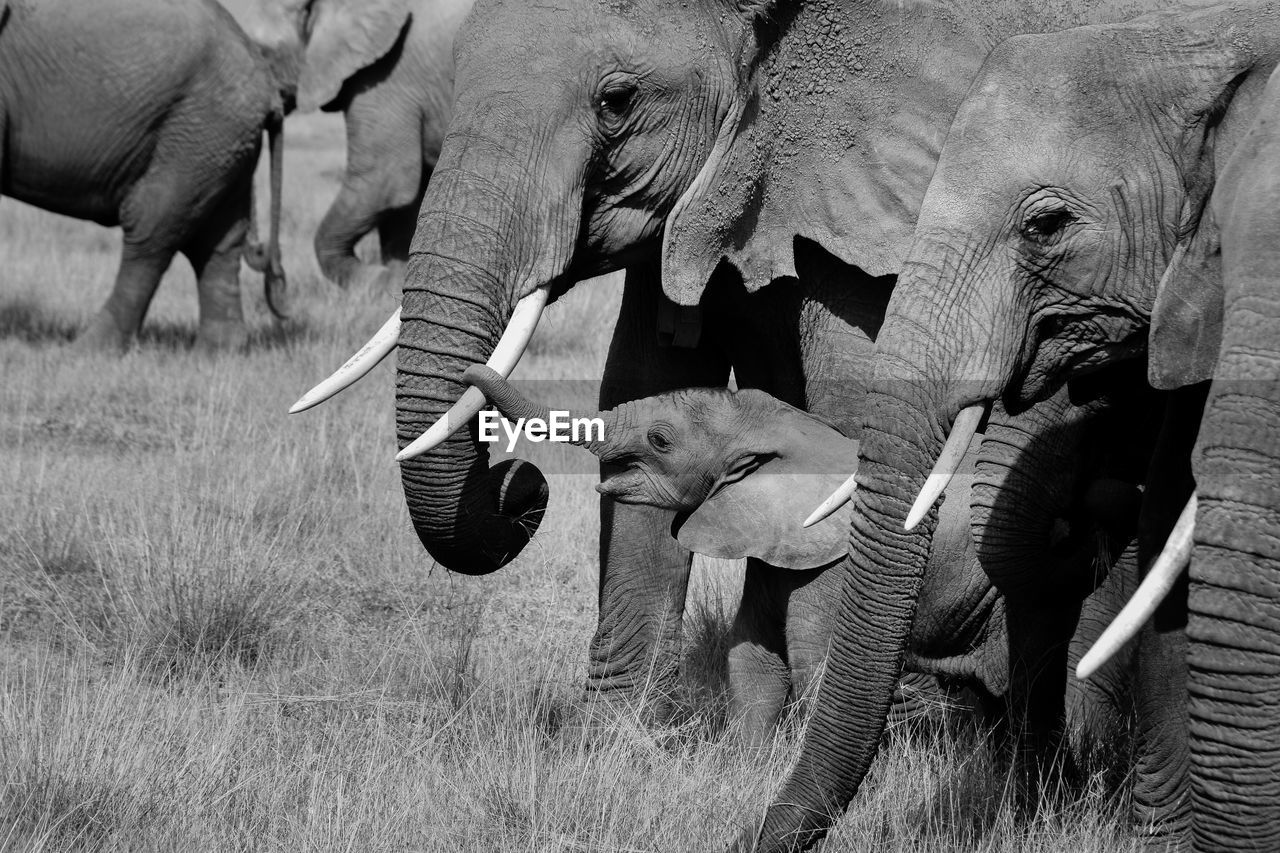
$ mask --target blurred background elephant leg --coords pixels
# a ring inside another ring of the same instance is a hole
[[[372,90],[354,95],[345,111],[348,159],[342,187],[320,223],[313,244],[323,275],[343,288],[371,286],[396,280],[387,265],[391,261],[406,259],[426,181],[433,163],[424,165],[421,118],[410,99],[387,99],[396,93]],[[379,229],[383,253],[380,265],[363,263],[355,254],[356,244],[373,229]],[[388,258],[387,249],[396,253]]]
[[[77,346],[84,349],[120,351],[128,347],[136,337],[153,296],[181,241],[177,233],[188,215],[183,203],[187,200],[178,190],[178,176],[151,173],[133,187],[121,208],[120,220],[123,231],[123,246],[120,267],[112,290],[106,302],[77,339]]]
[[[417,217],[422,199],[421,193],[407,206],[385,212],[379,221],[378,228],[381,263],[392,271],[392,279],[398,284],[403,275],[403,267],[408,258],[413,235],[416,229]],[[431,169],[424,169],[424,184],[429,178]]]
[[[598,626],[589,646],[588,697],[627,700],[651,698],[650,710],[659,720],[669,714],[679,672],[683,612],[692,556],[670,535],[673,512],[601,499],[599,614]],[[708,345],[705,333],[698,346],[690,348],[661,347],[658,335],[658,309],[662,294],[654,266],[628,270],[619,317],[608,355],[600,392],[602,409],[676,388],[725,386],[729,372],[728,362]],[[602,464],[602,478],[614,472]]]
[[[199,301],[199,326],[196,344],[202,349],[211,350],[244,346],[247,340],[239,281],[241,261],[247,236],[251,196],[246,183],[228,195],[204,221],[183,249],[196,272]]]
[[[764,746],[770,743],[793,684],[784,625],[787,594],[793,572],[770,566],[757,559],[749,558],[746,564],[741,602],[729,636],[728,669],[730,718],[737,727],[743,742],[753,746]]]
[[[1137,732],[1138,744],[1133,792],[1133,823],[1146,849],[1157,851],[1190,849],[1191,804],[1189,782],[1187,664],[1187,642],[1188,588],[1185,573],[1140,635],[1137,657]],[[1188,459],[1195,441],[1207,388],[1204,383],[1169,393],[1165,416],[1152,458],[1139,527],[1139,560],[1144,572],[1160,552],[1175,521],[1195,486]]]

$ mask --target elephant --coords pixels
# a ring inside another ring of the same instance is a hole
[[[377,359],[397,348],[397,430],[406,500],[415,529],[431,557],[450,571],[486,575],[513,560],[538,529],[549,491],[537,468],[514,459],[489,468],[487,450],[468,429],[484,399],[460,381],[467,365],[484,361],[505,375],[512,371],[546,304],[589,276],[625,268],[627,281],[600,389],[603,408],[682,387],[726,385],[728,376],[826,418],[856,438],[864,369],[949,120],[986,54],[1004,35],[1123,18],[1160,2],[1079,2],[1029,9],[1023,3],[904,5],[886,0],[696,0],[567,0],[554,6],[479,0],[455,40],[454,118],[422,206],[406,275],[402,308],[361,354],[296,406],[310,405],[366,372]],[[589,648],[588,695],[605,698],[669,693],[674,682],[691,554],[668,537],[672,511],[605,500],[601,502],[600,618]],[[752,559],[746,583],[763,585],[766,572]]]
[[[1238,3],[1158,12],[1126,23],[1009,39],[991,52],[952,124],[921,207],[916,232],[877,341],[859,456],[849,558],[831,570],[843,575],[832,650],[797,763],[759,827],[742,840],[742,847],[793,849],[817,839],[856,791],[874,754],[891,685],[879,684],[875,702],[866,701],[868,682],[903,656],[936,519],[932,503],[989,409],[1021,412],[1057,392],[1081,393],[1113,371],[1138,365],[1160,391],[1148,414],[1157,424],[1139,519],[1139,562],[1145,573],[1172,528],[1195,558],[1138,638],[1140,750],[1134,790],[1135,825],[1150,847],[1254,851],[1280,847],[1280,706],[1275,702],[1280,641],[1273,541],[1274,382],[1266,366],[1273,355],[1276,169],[1273,107],[1264,89],[1280,54],[1280,5]],[[868,620],[879,628],[874,637],[852,628]]]
[[[4,7],[0,35],[0,193],[46,210],[123,229],[122,258],[111,295],[76,342],[89,349],[122,350],[134,339],[161,278],[176,253],[183,252],[196,272],[200,314],[197,343],[206,348],[238,346],[247,339],[238,281],[241,256],[265,276],[268,305],[278,317],[285,317],[286,282],[279,251],[282,106],[270,71],[232,19],[214,3],[203,0],[105,0],[88,4],[66,0],[10,0]],[[253,233],[253,174],[265,130],[270,140],[273,200],[268,245],[259,246]]]
[[[671,535],[691,552],[724,559],[757,558],[769,571],[766,597],[748,586],[734,620],[728,660],[731,713],[748,743],[768,743],[788,698],[803,697],[828,650],[832,625],[828,567],[845,556],[849,509],[804,527],[797,509],[813,505],[839,483],[841,466],[857,456],[857,443],[823,420],[756,389],[688,388],[628,402],[605,412],[565,412],[571,422],[599,421],[600,431],[571,437],[571,442],[592,452],[616,471],[596,488],[618,503],[659,507],[676,513]],[[1016,666],[1003,597],[980,566],[971,534],[974,483],[981,492],[982,476],[970,476],[950,483],[937,532],[931,544],[929,578],[915,622],[905,673],[935,677],[953,691],[962,687],[976,697],[984,718],[995,725],[1027,710],[1025,702],[1008,708],[1011,667]],[[1114,479],[1101,479],[1075,492],[1090,504],[1088,517],[1067,507],[1039,528],[1058,528],[1055,535],[1027,541],[1041,564],[1061,562],[1088,587],[1079,595],[1059,597],[1058,607],[1070,615],[1088,592],[1072,646],[1077,656],[1115,616],[1134,584],[1135,565],[1116,568],[1105,585],[1093,575],[1099,534],[1130,540],[1138,499],[1136,488]],[[1114,660],[1086,686],[1065,680],[1065,660],[1058,678],[1045,678],[1065,692],[1075,754],[1086,752],[1088,737],[1100,742],[1125,725],[1128,674],[1126,661]],[[510,421],[538,419],[551,424],[551,410],[528,401],[496,371],[475,364],[462,374]],[[1068,467],[1036,472],[1036,478],[1061,479]],[[1074,523],[1079,547],[1062,553]],[[1036,512],[1049,512],[1048,502],[1041,500]],[[1046,462],[1060,462],[1060,453],[1044,457]],[[977,454],[971,450],[968,468],[976,464]],[[906,700],[896,695],[895,710]],[[1050,406],[1069,406],[1060,398]]]
[[[439,155],[452,110],[453,39],[471,5],[471,0],[221,0],[292,87],[298,111],[342,111],[346,127],[347,161],[341,189],[324,216],[314,238],[315,254],[324,277],[344,287],[392,280],[387,264],[406,261],[421,199]],[[382,265],[363,264],[355,255],[355,244],[376,227],[380,240]]]

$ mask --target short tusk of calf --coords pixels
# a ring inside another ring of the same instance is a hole
[[[1130,600],[1077,665],[1076,676],[1081,680],[1089,678],[1139,632],[1169,593],[1189,562],[1193,545],[1197,500],[1194,493],[1180,515],[1162,551]]]
[[[856,472],[843,483],[807,517],[803,523],[803,528],[809,528],[828,517],[849,501],[856,490]]]
[[[957,416],[939,457],[909,512],[903,530],[910,531],[923,519],[939,496],[944,492],[959,467],[986,410],[985,404],[975,404],[961,410]]]
[[[399,337],[401,312],[398,308],[368,342],[354,355],[331,375],[311,389],[289,408],[289,414],[295,414],[305,411],[327,400],[361,379],[395,348]]]
[[[549,289],[543,287],[524,297],[517,304],[507,326],[486,365],[504,378],[508,378],[529,344],[549,297]],[[396,455],[396,462],[402,462],[429,452],[474,418],[487,403],[483,394],[476,387],[469,387],[460,398],[440,420]]]

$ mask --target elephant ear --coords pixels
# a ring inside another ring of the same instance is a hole
[[[1249,17],[1232,8],[1213,8],[1193,13],[1170,12],[1154,16],[1155,26],[1166,30],[1158,43],[1159,59],[1173,65],[1172,69],[1153,62],[1142,67],[1160,78],[1155,81],[1138,81],[1144,91],[1163,91],[1155,84],[1176,79],[1181,85],[1163,87],[1171,100],[1160,113],[1170,118],[1181,139],[1175,150],[1186,194],[1176,247],[1158,285],[1152,311],[1148,343],[1148,379],[1155,388],[1172,389],[1210,379],[1218,357],[1223,327],[1223,288],[1220,235],[1210,202],[1222,165],[1256,111],[1261,85],[1248,85],[1252,75],[1264,82],[1274,64],[1274,57],[1280,47],[1280,16],[1257,11]]]
[[[739,95],[702,170],[668,217],[664,236],[662,281],[669,298],[681,305],[696,305],[714,268],[724,257],[739,269],[750,292],[780,276],[795,276],[794,241],[801,235],[873,276],[897,273],[909,244],[918,210],[954,111],[991,46],[990,38],[943,5],[929,2],[902,4],[885,0],[882,12],[833,22],[828,4],[804,3],[760,62],[752,81]]]
[[[316,0],[312,7],[304,64],[298,83],[297,102],[299,111],[306,112],[323,107],[337,97],[344,83],[350,76],[380,59],[392,49],[409,21],[410,15],[408,0]]]
[[[1153,388],[1171,390],[1211,378],[1219,354],[1223,323],[1223,285],[1219,233],[1210,211],[1206,211],[1195,233],[1178,245],[1160,282],[1152,312],[1148,344],[1148,378]]]
[[[855,469],[858,444],[815,420],[813,425],[820,431],[817,440],[802,439],[742,478],[721,478],[707,499],[687,517],[678,517],[672,529],[679,543],[692,552],[727,559],[755,557],[777,567],[801,570],[821,567],[840,559],[846,552],[850,505],[808,529],[802,526],[803,519],[840,485],[848,471]]]

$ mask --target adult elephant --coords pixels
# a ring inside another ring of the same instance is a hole
[[[282,80],[286,81],[300,111],[342,111],[346,125],[347,161],[342,186],[321,222],[314,239],[315,253],[324,276],[343,287],[389,277],[386,264],[406,261],[422,197],[438,158],[452,110],[453,39],[473,0],[221,0],[262,48]],[[355,255],[355,244],[376,228],[380,237],[382,265],[363,264]]]
[[[836,640],[797,765],[748,846],[786,850],[813,842],[853,796],[874,755],[889,688],[867,701],[869,683],[896,669],[917,603],[933,515],[927,511],[951,472],[933,461],[960,456],[993,400],[1020,411],[1069,381],[1079,389],[1110,364],[1150,354],[1151,370],[1171,391],[1142,510],[1147,563],[1156,531],[1168,531],[1193,485],[1188,459],[1203,408],[1193,484],[1201,497],[1190,586],[1168,600],[1140,641],[1141,690],[1163,698],[1164,716],[1147,729],[1135,792],[1138,817],[1159,816],[1153,844],[1178,846],[1188,811],[1183,780],[1190,778],[1190,842],[1198,850],[1254,850],[1280,847],[1280,784],[1276,567],[1273,548],[1274,384],[1271,374],[1274,274],[1274,167],[1235,171],[1235,201],[1218,208],[1228,223],[1244,223],[1221,245],[1233,247],[1225,315],[1210,217],[1204,215],[1216,173],[1246,129],[1280,50],[1280,5],[1262,2],[1162,13],[1127,24],[1010,40],[994,50],[956,117],[921,210],[917,232],[880,338],[858,468],[858,491]],[[1202,380],[1216,358],[1219,378],[1264,376],[1263,383],[1214,382],[1207,408]],[[1179,623],[1189,609],[1184,654]]]
[[[282,106],[270,71],[234,22],[215,4],[201,0],[104,0],[88,4],[70,0],[12,0],[0,15],[0,193],[50,211],[123,229],[122,257],[112,293],[78,341],[89,348],[123,350],[136,336],[160,279],[176,253],[184,253],[196,271],[200,311],[198,344],[208,347],[238,345],[246,339],[238,280],[241,255],[266,275],[268,304],[278,316],[284,316],[285,277],[280,263],[278,240]],[[269,246],[247,245],[252,223],[252,180],[264,130],[271,131],[273,210]]]
[[[1135,8],[1122,3],[1057,4],[1039,11],[1011,1],[992,6],[852,0],[776,3],[765,0],[633,1],[577,0],[551,5],[481,0],[457,37],[454,119],[420,215],[401,314],[369,352],[386,353],[399,334],[397,424],[406,497],[416,530],[430,554],[450,570],[483,575],[518,555],[536,529],[548,496],[542,475],[521,462],[488,469],[486,446],[458,430],[470,422],[484,399],[460,381],[466,365],[484,361],[509,374],[545,302],[587,276],[625,267],[628,281],[601,388],[602,407],[680,387],[724,385],[731,367],[739,381],[826,417],[849,435],[857,435],[861,376],[950,116],[990,47],[1003,34],[1124,16]],[[600,621],[590,649],[589,691],[601,693],[669,692],[674,680],[690,555],[669,539],[671,512],[602,503]],[[716,267],[726,244],[746,278]],[[765,572],[751,562],[746,584],[764,584]],[[357,376],[370,362],[363,358],[345,372]]]

